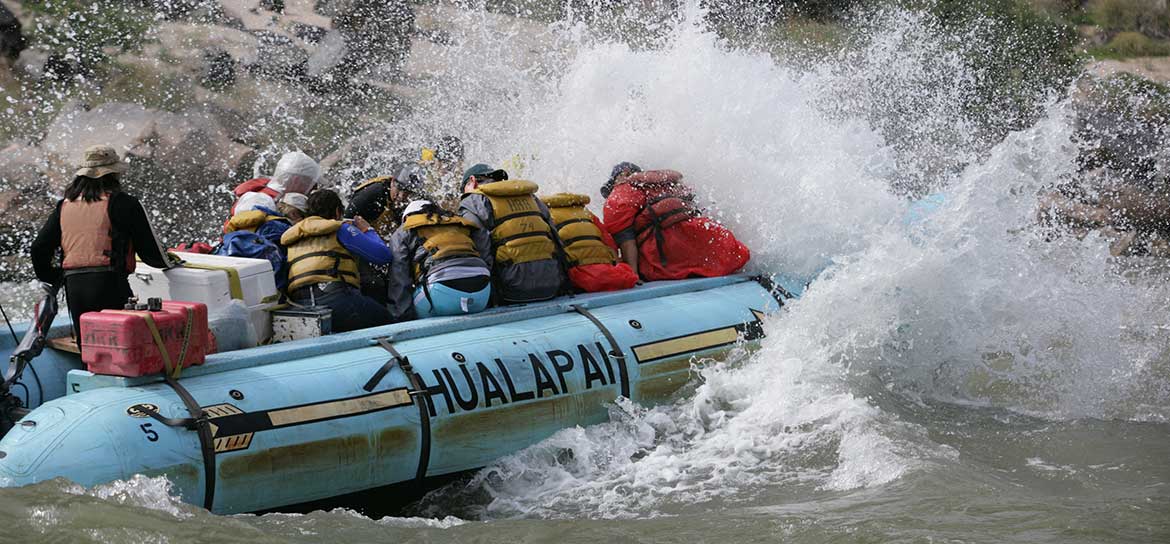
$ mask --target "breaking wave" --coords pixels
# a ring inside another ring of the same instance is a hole
[[[824,493],[880,485],[958,457],[898,407],[951,403],[998,407],[1052,419],[1093,418],[1164,421],[1170,417],[1170,379],[1165,332],[1154,325],[1170,304],[1170,287],[1121,273],[1104,239],[1055,235],[1037,224],[1038,193],[1074,174],[1076,154],[1068,102],[1054,96],[1036,96],[1043,114],[1032,126],[991,142],[981,138],[976,120],[956,105],[977,69],[940,44],[924,14],[884,11],[865,23],[862,46],[811,66],[727,45],[708,30],[692,5],[662,47],[646,49],[580,36],[579,29],[563,28],[561,36],[578,37],[572,54],[549,61],[563,72],[502,70],[508,92],[476,105],[475,118],[498,120],[471,138],[479,144],[470,158],[499,163],[521,157],[524,173],[547,189],[596,193],[611,165],[622,160],[680,170],[706,196],[709,208],[752,248],[755,269],[817,280],[783,315],[768,320],[762,350],[696,369],[701,383],[670,406],[646,409],[619,402],[609,424],[568,430],[483,470],[471,480],[432,493],[419,508],[425,514],[464,508],[463,517],[624,517],[677,514],[691,504],[725,500],[750,502],[756,490],[779,487]],[[907,221],[907,180],[940,193],[938,209],[921,221]],[[908,147],[886,121],[895,115],[897,128],[919,127],[926,136]],[[463,50],[471,64],[485,58]]]

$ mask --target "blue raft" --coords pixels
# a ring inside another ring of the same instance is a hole
[[[18,390],[32,409],[0,442],[0,487],[21,486],[61,476],[88,487],[141,474],[167,476],[184,501],[224,514],[275,509],[472,470],[537,442],[566,427],[607,421],[609,404],[621,396],[646,405],[665,401],[688,382],[692,360],[721,357],[734,347],[757,342],[763,336],[762,317],[779,310],[785,295],[766,281],[734,276],[648,284],[628,291],[570,297],[539,304],[495,309],[473,316],[429,319],[209,356],[205,365],[185,370],[179,382],[204,412],[204,423],[175,421],[189,416],[179,394],[157,376],[134,378],[95,375],[82,369],[76,358],[47,350],[24,375]],[[14,347],[0,342],[0,352]]]

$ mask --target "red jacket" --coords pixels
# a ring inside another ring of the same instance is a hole
[[[255,178],[241,183],[232,191],[236,198],[230,209],[228,218],[224,224],[224,231],[226,232],[227,226],[231,219],[236,213],[236,208],[240,197],[251,192],[261,192],[275,199],[280,198],[280,193],[272,189],[267,186],[271,178]]]
[[[750,259],[750,252],[726,227],[711,219],[702,216],[693,203],[694,196],[690,188],[681,183],[682,174],[671,170],[655,170],[631,175],[625,182],[615,187],[605,203],[604,222],[607,231],[615,235],[635,235],[639,251],[639,274],[647,280],[683,279],[689,277],[712,277],[728,275],[741,269]]]

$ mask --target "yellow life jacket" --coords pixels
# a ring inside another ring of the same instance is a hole
[[[538,186],[531,181],[519,180],[509,180],[480,185],[473,193],[485,195],[491,204],[494,227],[491,232],[496,262],[504,265],[517,264],[557,258],[557,250],[551,228],[544,220],[535,196]]]
[[[397,216],[393,213],[391,203],[388,199],[380,215],[376,218],[364,218],[369,222],[370,226],[384,238],[389,238],[397,227]],[[389,183],[394,180],[392,176],[379,176],[365,181],[353,188],[351,195],[355,195],[360,191],[374,184],[385,184],[388,191]]]
[[[231,217],[224,229],[225,234],[230,232],[241,231],[255,232],[261,226],[270,221],[283,221],[288,222],[288,219],[283,217],[270,215],[260,210],[254,209],[238,213]]]
[[[343,222],[312,216],[294,225],[281,235],[281,244],[287,247],[289,268],[288,288],[290,292],[317,283],[343,281],[355,287],[361,287],[357,261],[337,239],[336,234]]]
[[[428,256],[424,261],[434,262],[457,257],[480,257],[470,234],[477,228],[470,222],[458,216],[440,216],[432,214],[417,213],[408,215],[402,227],[412,232],[421,239],[423,246],[428,251]],[[424,262],[414,262],[414,276],[420,278]]]
[[[590,202],[589,196],[569,193],[558,193],[541,199],[549,208],[551,217],[561,239],[570,266],[577,266],[593,264],[615,264],[617,259],[616,252],[605,244],[602,234],[594,222],[594,215],[584,207]]]

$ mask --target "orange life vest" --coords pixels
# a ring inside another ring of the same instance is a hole
[[[99,201],[88,202],[80,198],[62,201],[60,212],[61,246],[64,257],[62,267],[67,275],[86,272],[122,270],[128,274],[135,270],[136,261],[133,257],[133,249],[128,239],[115,233],[109,217],[110,194],[106,193]]]

